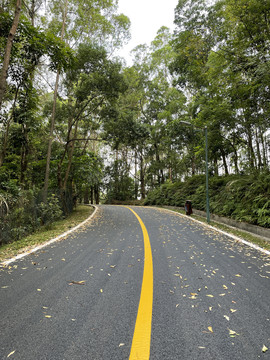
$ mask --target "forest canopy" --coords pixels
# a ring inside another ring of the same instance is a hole
[[[160,28],[151,44],[140,44],[132,51],[133,63],[130,67],[117,54],[117,50],[130,39],[130,19],[118,11],[118,0],[48,0],[19,0],[9,1],[1,0],[0,5],[0,86],[0,210],[1,229],[0,243],[19,238],[34,229],[72,211],[77,201],[99,202],[101,197],[108,202],[143,199],[165,184],[181,183],[193,177],[201,181],[198,187],[203,186],[205,169],[205,138],[202,130],[207,126],[208,138],[209,175],[213,178],[249,176],[263,183],[269,174],[270,128],[270,4],[268,0],[180,0],[175,10],[175,29]],[[265,219],[270,217],[270,187],[263,184],[261,192],[257,189],[257,205],[254,217],[260,211],[263,226],[270,226]],[[231,217],[232,211],[225,214]]]

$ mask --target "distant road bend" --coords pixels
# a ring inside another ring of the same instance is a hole
[[[257,358],[270,359],[270,262],[269,256],[190,219],[166,210],[140,207],[100,206],[97,213],[89,223],[63,240],[50,245],[22,259],[0,268],[0,359],[41,360],[83,360],[156,359],[172,360],[185,359],[252,360]]]

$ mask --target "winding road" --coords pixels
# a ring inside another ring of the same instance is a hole
[[[270,359],[270,257],[263,253],[189,218],[163,209],[116,206],[99,206],[95,215],[88,223],[65,238],[0,269],[0,359],[43,360],[86,360],[153,359],[176,360],[200,359],[237,360]]]

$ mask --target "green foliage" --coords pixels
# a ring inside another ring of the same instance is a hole
[[[42,202],[38,205],[37,209],[38,217],[42,225],[49,225],[53,222],[58,220],[62,218],[63,214],[63,213],[60,206],[59,200],[54,193],[50,196],[49,196],[46,203]]]
[[[135,192],[133,179],[129,175],[128,169],[125,163],[121,161],[115,161],[112,166],[108,166],[105,170],[105,178],[106,198],[106,203],[112,203],[115,201],[124,201],[134,199],[134,194]]]
[[[217,177],[211,177],[209,183],[210,212],[214,213],[221,216],[230,217],[234,219],[265,227],[270,227],[270,173],[262,173],[254,175],[236,175]],[[184,182],[176,183],[167,183],[149,193],[145,201],[145,205],[166,205],[183,207],[186,200],[191,200],[194,208],[205,211],[206,205],[205,181],[204,176],[194,176]]]
[[[63,213],[57,196],[53,194],[49,196],[47,203],[40,201],[42,193],[40,191],[26,190],[18,190],[17,196],[11,196],[10,193],[4,193],[0,195],[1,202],[4,202],[7,211],[0,211],[0,245],[18,240],[27,235],[32,233],[42,225],[49,227],[51,223],[62,218]]]

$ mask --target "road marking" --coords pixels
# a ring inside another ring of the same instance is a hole
[[[148,360],[150,356],[151,332],[152,317],[153,295],[153,266],[151,246],[149,236],[146,228],[140,217],[131,208],[127,207],[134,214],[138,220],[142,229],[144,241],[144,268],[140,299],[135,327],[131,349],[129,360]]]

